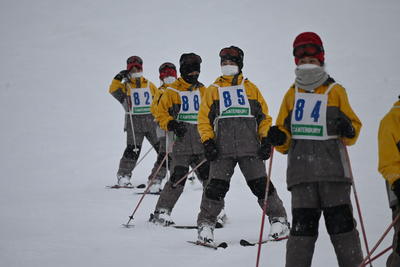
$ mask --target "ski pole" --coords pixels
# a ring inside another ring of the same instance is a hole
[[[360,267],[362,267],[366,265],[366,263],[368,259],[370,263],[371,261],[370,257],[372,254],[378,247],[384,239],[386,236],[398,221],[400,217],[400,215],[397,215],[393,221],[387,228],[381,237],[377,242],[376,244],[368,255],[364,259],[360,265]]]
[[[370,261],[368,261],[364,264],[368,264],[373,261],[384,255],[385,253],[394,248],[391,246],[388,247],[382,251],[372,258],[371,257]]]
[[[135,214],[144,198],[150,189],[155,180],[156,176],[160,170],[164,162],[168,156],[168,153],[166,153],[166,154],[161,162],[158,167],[156,171],[153,175],[148,185],[138,203],[135,208],[133,212],[129,218],[128,222],[125,224],[122,225],[128,228],[129,228],[130,225],[129,224],[132,219],[133,221],[133,218],[134,214]]]
[[[263,205],[261,223],[260,232],[258,244],[258,248],[256,262],[256,267],[260,266],[259,265],[261,249],[262,241],[263,234],[265,221],[265,217],[267,206],[268,193],[270,184],[271,173],[272,169],[273,156],[274,152],[274,147],[272,147],[271,152],[271,154],[269,162],[269,166],[267,176],[266,186],[265,193],[264,201]]]
[[[344,147],[347,162],[349,165],[349,170],[352,182],[353,191],[355,200],[360,222],[362,232],[365,246],[368,256],[369,261],[370,259],[370,255],[371,255],[368,244],[365,228],[362,214],[359,200],[357,192],[351,164],[349,154],[346,146],[342,140],[342,143]],[[372,264],[370,263],[368,264],[372,267]]]
[[[153,148],[153,146],[151,146],[147,152],[140,158],[142,159],[139,159],[135,165],[134,169],[135,168],[142,162],[140,161],[143,161],[146,156],[150,153]]]
[[[133,114],[133,107],[131,99],[132,91],[133,91],[131,87],[130,87],[128,83],[125,83],[125,84],[128,88],[130,93],[131,94],[127,95],[128,109],[129,116],[130,120],[131,128],[133,137],[134,145],[134,151],[136,154],[139,150],[137,145],[135,133],[133,123],[132,112]]]
[[[196,166],[190,171],[186,174],[180,179],[171,186],[174,187],[175,187],[181,182],[185,179],[193,172],[196,170],[208,160],[206,159],[203,160]]]

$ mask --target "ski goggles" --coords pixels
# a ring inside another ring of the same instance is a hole
[[[320,53],[324,52],[323,47],[319,45],[313,44],[305,44],[295,47],[293,50],[293,55],[297,58],[302,58],[308,56],[315,56],[319,54]]]
[[[241,57],[239,50],[232,48],[228,47],[230,48],[224,48],[220,51],[219,55],[221,58],[228,59],[232,59],[237,58],[235,59],[240,59]]]
[[[159,72],[161,72],[166,69],[172,69],[176,70],[176,68],[174,64],[167,62],[165,63],[163,63],[159,68]]]
[[[132,56],[127,59],[127,70],[131,70],[134,66],[135,67],[139,69],[142,69],[143,62],[141,58],[137,56]]]

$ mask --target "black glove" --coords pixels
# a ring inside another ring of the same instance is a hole
[[[205,156],[208,161],[212,161],[216,159],[217,159],[218,155],[218,150],[216,144],[213,139],[206,140],[203,144],[205,152]]]
[[[127,79],[129,80],[128,74],[130,73],[126,70],[123,70],[119,72],[114,78],[115,80],[122,81],[123,79]]]
[[[265,137],[261,139],[261,146],[259,150],[258,151],[258,155],[260,159],[265,160],[269,159],[271,155],[272,147],[268,139],[268,138]]]
[[[286,141],[286,134],[277,127],[279,126],[271,126],[267,136],[267,138],[270,144],[274,146],[278,146],[283,145]]]
[[[187,130],[183,122],[179,122],[175,120],[170,120],[167,126],[167,127],[169,131],[173,131],[174,132],[176,136],[181,138],[184,137],[185,134]]]
[[[400,201],[400,179],[399,179],[395,181],[392,186],[392,189],[394,192],[399,201]]]
[[[353,138],[355,137],[355,130],[351,123],[351,121],[345,118],[339,117],[335,122],[338,135],[342,137]]]

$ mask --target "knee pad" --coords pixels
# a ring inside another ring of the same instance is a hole
[[[247,183],[253,194],[260,200],[265,198],[266,181],[266,177],[262,177],[249,181],[247,181]],[[275,192],[275,188],[271,181],[270,181],[268,193],[268,196]]]
[[[209,177],[210,165],[209,161],[208,161],[204,163],[196,170],[198,170],[197,173],[199,177],[199,179],[203,181],[203,182],[208,180]]]
[[[292,210],[293,218],[291,231],[291,235],[296,236],[318,236],[318,231],[319,221],[321,214],[321,210],[314,208],[295,208]]]
[[[211,179],[207,185],[205,191],[205,195],[208,199],[220,201],[224,199],[227,192],[228,192],[229,188],[229,184],[227,181],[216,179]]]
[[[188,167],[180,166],[176,166],[174,169],[173,173],[170,178],[170,181],[173,183],[175,183],[185,175],[188,173],[189,169]],[[184,186],[187,179],[185,179],[178,184]]]
[[[127,146],[123,154],[123,158],[124,157],[131,160],[137,160],[138,156],[140,152],[140,148],[141,147],[137,146],[138,150],[139,151],[135,152],[135,146],[133,145],[127,145]]]
[[[355,227],[355,223],[350,205],[344,204],[346,205],[341,205],[333,207],[323,208],[324,216],[327,230],[330,235],[345,233],[352,231]]]

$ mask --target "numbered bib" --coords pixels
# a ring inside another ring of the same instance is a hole
[[[218,90],[219,92],[220,114],[219,118],[240,117],[252,117],[251,112],[250,106],[244,86],[244,78],[241,85],[225,87],[219,87]]]
[[[335,138],[338,136],[328,136],[327,131],[327,125],[326,121],[327,111],[327,105],[328,95],[330,91],[334,84],[331,85],[325,93],[326,94],[303,93],[299,93],[296,86],[294,108],[292,112],[291,123],[291,133],[293,139],[324,140]]]
[[[193,124],[197,124],[198,113],[200,106],[201,102],[201,98],[199,90],[191,91],[181,91],[173,90],[179,93],[181,100],[181,107],[177,117],[177,120]]]
[[[152,101],[152,97],[151,92],[149,86],[150,83],[148,81],[148,86],[145,88],[131,88],[131,96],[132,110],[132,114],[135,115],[149,114],[151,113],[150,109]]]

